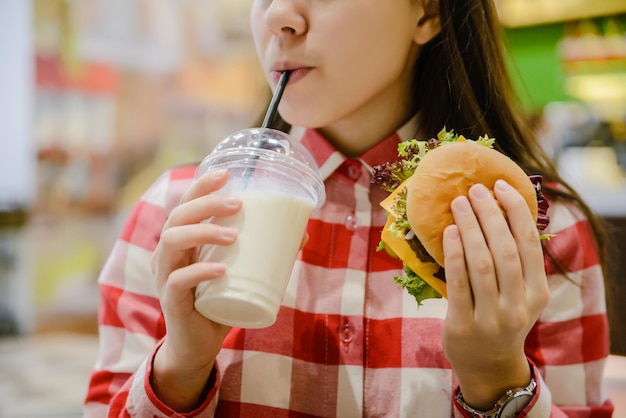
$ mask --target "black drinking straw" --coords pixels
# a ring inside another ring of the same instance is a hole
[[[277,87],[273,95],[266,114],[262,126],[264,128],[269,128],[274,119],[283,93],[289,78],[291,71],[282,71]]]
[[[290,70],[282,72],[276,89],[271,100],[262,124],[262,128],[270,128],[272,122],[276,115],[279,103],[290,75]],[[256,165],[256,161],[260,156],[255,155],[250,158],[253,160],[245,170],[243,177],[244,187],[247,187],[248,183]],[[258,141],[255,141],[254,147],[263,148],[268,139],[262,138]]]

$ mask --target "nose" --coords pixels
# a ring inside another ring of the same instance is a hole
[[[307,21],[303,12],[302,5],[303,2],[298,0],[272,0],[266,11],[265,17],[267,26],[271,32],[280,38],[287,38],[304,34],[307,30]]]

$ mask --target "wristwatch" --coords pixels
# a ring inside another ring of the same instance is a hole
[[[529,404],[535,393],[536,387],[536,381],[532,377],[529,385],[522,388],[516,388],[507,390],[503,396],[497,401],[493,408],[488,411],[480,411],[472,407],[465,402],[459,389],[455,398],[458,403],[465,411],[469,412],[472,418],[514,418]]]

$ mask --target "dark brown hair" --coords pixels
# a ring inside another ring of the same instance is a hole
[[[529,174],[541,174],[544,180],[544,192],[554,199],[572,202],[580,208],[588,219],[592,228],[603,267],[606,263],[606,236],[602,223],[592,212],[575,190],[561,178],[554,163],[537,140],[530,120],[523,116],[518,98],[514,93],[505,57],[504,35],[492,0],[440,0],[441,33],[424,48],[415,72],[413,92],[424,132],[436,132],[445,126],[469,137],[476,138],[486,133],[496,139],[496,147],[515,161]],[[557,183],[561,186],[557,189],[545,183]]]
[[[441,24],[441,32],[424,46],[415,68],[412,91],[415,109],[420,114],[420,131],[429,136],[435,136],[444,126],[470,138],[477,138],[485,134],[496,139],[496,147],[515,161],[529,174],[539,174],[544,178],[543,189],[551,198],[575,203],[583,212],[591,224],[603,267],[606,263],[606,238],[602,224],[576,192],[560,176],[553,162],[539,143],[529,120],[525,117],[512,85],[506,60],[504,38],[493,0],[439,0]],[[287,131],[290,126],[278,117],[275,128]],[[553,260],[557,266],[568,260]],[[559,188],[551,187],[548,183],[559,183]]]

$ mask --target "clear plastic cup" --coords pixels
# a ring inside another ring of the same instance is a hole
[[[275,322],[297,255],[304,232],[311,213],[325,202],[325,188],[314,160],[306,148],[283,132],[266,128],[253,128],[237,132],[220,142],[216,147],[201,163],[196,172],[196,177],[210,171],[225,169],[229,170],[229,180],[225,187],[216,193],[241,196],[242,208],[238,214],[231,216],[213,217],[205,220],[223,226],[229,226],[238,229],[238,236],[234,244],[228,246],[206,245],[200,248],[199,260],[225,262],[228,269],[223,277],[204,282],[196,288],[195,309],[206,317],[219,323],[244,328],[261,328],[269,326]]]

